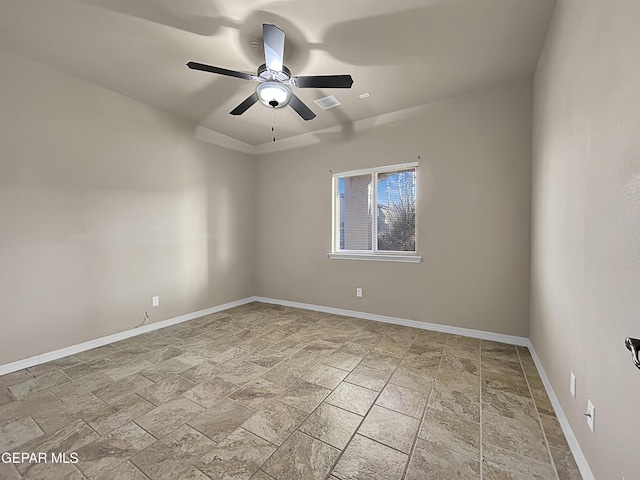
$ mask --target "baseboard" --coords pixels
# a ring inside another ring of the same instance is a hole
[[[182,315],[169,319],[146,325],[89,341],[79,344],[20,360],[0,366],[0,375],[2,375],[51,361],[125,339],[177,324],[211,314],[216,313],[254,301],[252,297],[248,297],[243,299],[212,307],[202,310]]]
[[[596,480],[582,451],[577,439],[554,391],[552,387],[549,379],[532,344],[528,341],[528,347],[544,385],[557,417],[575,460],[582,476],[583,480]]]
[[[516,345],[523,346],[529,346],[529,338],[484,331],[418,321],[370,313],[323,306],[255,296],[250,300],[270,304],[274,304],[346,316],[411,327],[415,328],[464,336]]]

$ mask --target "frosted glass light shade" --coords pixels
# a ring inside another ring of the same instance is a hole
[[[261,103],[269,107],[276,108],[281,108],[285,106],[289,103],[291,96],[291,91],[286,85],[273,81],[267,81],[259,84],[257,87],[256,92]]]

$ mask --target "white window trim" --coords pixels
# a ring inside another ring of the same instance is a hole
[[[351,253],[338,252],[334,253],[327,253],[328,257],[333,260],[359,260],[378,261],[387,262],[410,263],[420,263],[422,260],[422,256],[418,255],[409,255],[405,254],[399,255],[377,254],[367,253]]]
[[[371,251],[341,251],[337,248],[336,241],[337,241],[338,215],[337,210],[338,206],[337,199],[336,178],[361,175],[382,173],[390,171],[397,171],[405,169],[417,168],[420,162],[411,162],[407,163],[390,165],[372,168],[354,170],[332,174],[332,236],[331,243],[333,251],[327,254],[329,259],[340,260],[361,260],[391,262],[408,263],[421,263],[422,257],[415,252],[393,252],[375,253]],[[372,223],[374,237],[377,231],[377,215],[373,214]],[[416,193],[416,202],[417,200],[417,191]]]

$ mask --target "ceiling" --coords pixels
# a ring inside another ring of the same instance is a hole
[[[356,121],[428,103],[466,91],[533,74],[556,0],[323,0],[79,0],[2,0],[0,6],[0,47],[7,50],[156,107],[218,133],[216,138],[231,138],[254,147],[272,141],[271,125],[274,121],[279,140],[333,127],[348,133]],[[285,63],[294,75],[351,74],[354,80],[353,89],[301,89],[294,91],[318,116],[306,123],[290,108],[272,110],[258,103],[241,116],[231,116],[227,113],[252,93],[256,83],[187,69],[186,61],[194,61],[255,74],[257,66],[263,62],[261,23],[273,23],[286,32]],[[324,111],[312,101],[333,94],[343,105]],[[372,96],[363,100],[357,96],[368,91]]]

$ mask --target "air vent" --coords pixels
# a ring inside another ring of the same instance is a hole
[[[314,100],[315,103],[324,110],[326,110],[341,105],[341,101],[340,103],[334,96],[331,95],[320,99]]]

